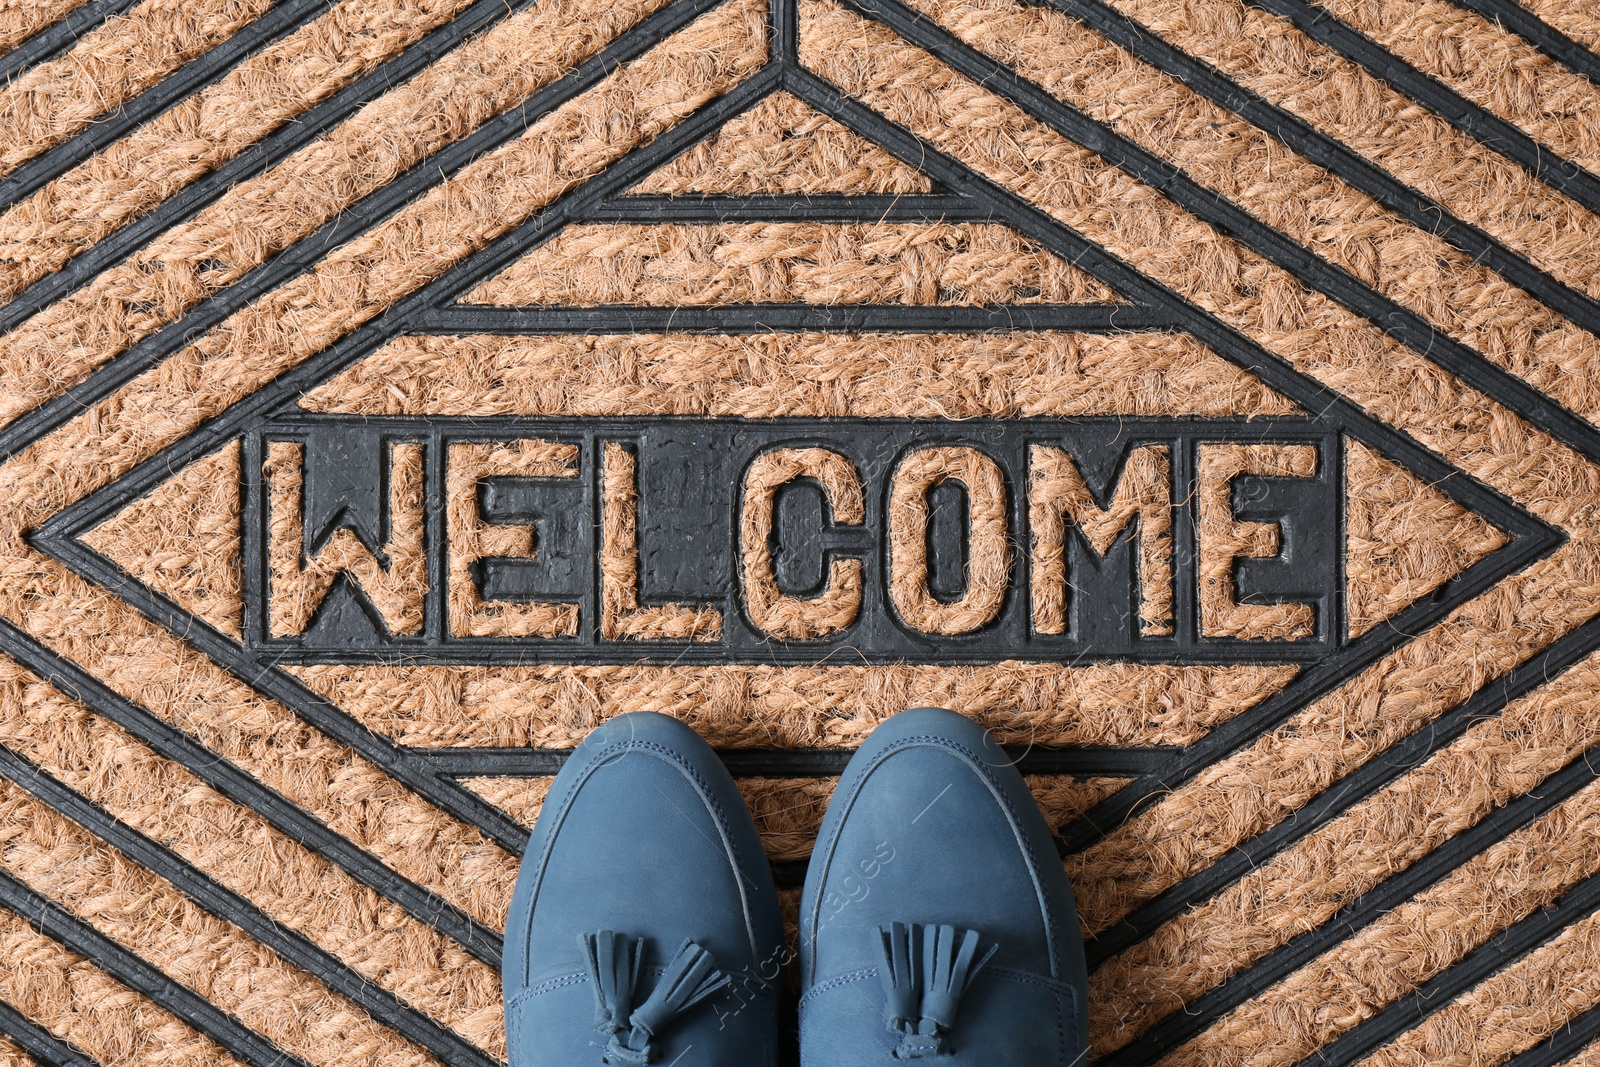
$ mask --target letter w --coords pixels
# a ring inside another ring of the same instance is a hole
[[[268,596],[268,631],[273,638],[294,637],[305,632],[339,575],[347,575],[379,615],[390,636],[412,636],[422,631],[427,578],[424,545],[423,445],[406,443],[392,445],[389,451],[387,540],[378,556],[350,528],[338,528],[315,553],[308,553],[305,541],[304,446],[298,442],[270,441],[264,472],[267,490]]]

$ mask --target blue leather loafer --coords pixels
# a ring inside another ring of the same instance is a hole
[[[850,762],[831,801],[809,866],[800,908],[801,1052],[804,1067],[883,1067],[905,1060],[990,1067],[1066,1067],[1085,1058],[1086,978],[1080,930],[1073,899],[1049,829],[1023,779],[999,745],[979,726],[953,712],[925,708],[904,712],[881,724]]]
[[[777,1002],[785,953],[775,888],[753,822],[730,776],[712,750],[690,728],[667,716],[640,712],[615,718],[588,735],[554,780],[525,854],[508,916],[503,965],[503,988],[510,1067],[571,1067],[659,1063],[671,1067],[769,1067],[776,1062]]]

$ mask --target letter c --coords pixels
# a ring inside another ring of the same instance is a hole
[[[778,587],[770,545],[777,494],[782,486],[800,477],[813,478],[822,486],[834,524],[859,525],[865,520],[864,491],[856,468],[844,455],[824,447],[778,449],[758,456],[745,472],[740,523],[740,555],[745,607],[752,625],[779,640],[806,640],[841,632],[855,622],[862,604],[863,564],[859,559],[836,559],[830,562],[826,585],[818,595],[806,599],[787,595]]]

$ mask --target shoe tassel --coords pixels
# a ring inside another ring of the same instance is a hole
[[[645,941],[604,929],[596,933],[579,935],[596,1001],[595,1029],[607,1040],[607,1062],[648,1065],[658,1057],[653,1039],[679,1014],[730,984],[731,979],[716,968],[711,954],[691,940],[684,941],[645,1001],[636,1008],[632,1004],[641,972]]]
[[[879,928],[881,957],[879,972],[886,998],[886,1026],[902,1039],[893,1054],[898,1059],[924,1058],[946,1052],[946,1038],[952,1029],[960,999],[980,969],[994,956],[996,945],[979,955],[979,933],[950,926],[895,923]]]

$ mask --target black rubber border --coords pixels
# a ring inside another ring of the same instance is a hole
[[[421,317],[414,333],[460,335],[484,334],[511,335],[662,333],[764,334],[777,332],[914,333],[972,333],[996,330],[1061,331],[1084,333],[1167,331],[1177,328],[1169,316],[1152,309],[1115,304],[1023,304],[966,306],[807,304],[762,304],[679,307],[508,307],[463,304],[433,310]]]
[[[954,194],[850,194],[793,195],[761,194],[746,196],[715,194],[627,194],[613,198],[592,210],[586,222],[651,224],[668,223],[712,224],[804,221],[846,223],[879,222],[935,222],[992,221],[987,205]]]

